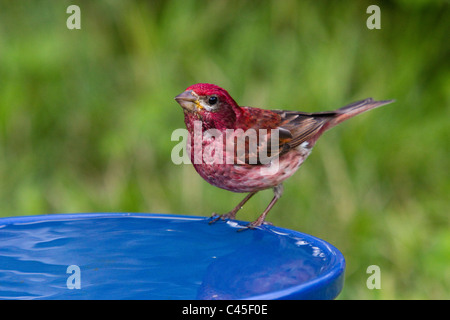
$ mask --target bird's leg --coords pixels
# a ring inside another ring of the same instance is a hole
[[[274,196],[273,198],[267,207],[264,211],[258,218],[258,219],[253,222],[252,222],[245,228],[239,230],[244,230],[248,228],[253,229],[260,226],[264,223],[265,223],[265,218],[274,205],[278,200],[281,196],[283,192],[283,186],[284,185],[280,184],[273,188],[274,192]]]
[[[219,220],[220,219],[224,220],[227,219],[235,219],[237,213],[250,198],[258,192],[256,191],[248,194],[234,209],[227,213],[226,214],[218,215],[214,213],[211,218],[213,219],[208,223],[211,224]]]

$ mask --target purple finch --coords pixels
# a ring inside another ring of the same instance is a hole
[[[211,184],[220,188],[239,193],[248,193],[244,199],[230,212],[220,215],[214,214],[211,223],[221,219],[235,219],[237,213],[248,200],[259,191],[272,188],[275,196],[257,220],[249,224],[248,228],[255,228],[264,223],[267,214],[284,192],[282,182],[294,174],[310,153],[318,138],[326,131],[340,123],[358,114],[389,103],[394,100],[376,101],[370,98],[356,102],[336,110],[312,113],[282,110],[270,110],[239,106],[225,90],[213,84],[198,83],[189,87],[174,99],[183,107],[185,124],[189,133],[187,149],[194,167],[201,177]]]

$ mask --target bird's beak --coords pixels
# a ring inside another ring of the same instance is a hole
[[[176,96],[175,99],[181,106],[183,108],[186,110],[191,111],[196,111],[196,107],[198,103],[198,98],[196,94],[191,90],[188,90]]]

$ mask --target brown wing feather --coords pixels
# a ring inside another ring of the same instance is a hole
[[[323,126],[330,119],[336,116],[335,112],[310,113],[280,110],[271,110],[243,107],[244,112],[251,112],[253,117],[245,117],[246,123],[240,123],[238,127],[244,130],[244,135],[248,133],[248,128],[255,129],[258,137],[257,148],[249,148],[249,139],[245,136],[245,149],[244,154],[245,164],[255,164],[255,159],[257,164],[265,163],[261,160],[261,155],[266,156],[271,158],[279,156],[315,136]],[[238,139],[233,139],[235,150],[235,163],[244,164],[242,160],[242,140],[240,148],[237,144]],[[278,129],[278,146],[272,146],[271,140],[271,129]],[[261,135],[259,129],[267,129],[267,136]],[[241,151],[241,156],[239,159],[237,150]],[[252,119],[251,123],[247,119]]]
[[[311,143],[315,143],[320,134],[336,125],[361,113],[392,102],[395,100],[375,101],[371,98],[367,98],[350,104],[334,111],[330,111],[311,113],[290,111],[278,110],[271,110],[276,113],[277,113],[281,116],[282,120],[280,127],[289,131],[292,135],[292,139],[286,142],[290,148],[294,148],[304,142],[313,139]],[[280,150],[285,152],[287,148],[283,146],[280,139]]]
[[[280,127],[287,130],[291,133],[292,137],[291,141],[287,141],[288,149],[280,144],[280,149],[284,150],[294,148],[317,135],[326,123],[331,119],[336,116],[336,112],[309,113],[278,110],[273,111],[279,113],[283,120]]]
[[[329,111],[312,113],[282,110],[268,110],[256,108],[241,107],[244,112],[243,122],[239,123],[238,127],[246,129],[250,128],[255,129],[258,136],[258,147],[251,152],[248,151],[248,143],[246,143],[245,159],[245,163],[249,163],[249,158],[257,159],[257,163],[261,164],[260,153],[266,154],[270,157],[274,157],[279,156],[298,146],[305,141],[310,141],[313,145],[317,139],[323,132],[348,119],[358,114],[391,102],[394,100],[378,101],[374,101],[371,97],[348,105],[334,111]],[[278,146],[271,146],[271,134],[270,129],[278,129]],[[259,129],[267,129],[267,136],[263,139],[258,132]],[[252,116],[245,115],[248,111]]]

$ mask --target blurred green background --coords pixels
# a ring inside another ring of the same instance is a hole
[[[0,216],[85,212],[151,212],[209,216],[213,211],[225,213],[244,197],[210,186],[199,177],[191,165],[173,165],[170,152],[178,142],[170,140],[173,130],[184,127],[182,110],[172,98],[194,82],[210,82],[222,86],[242,105],[314,112],[334,109],[359,99],[397,99],[395,103],[356,117],[324,135],[300,170],[285,183],[285,193],[267,218],[276,225],[301,231],[327,240],[342,251],[347,260],[346,283],[339,299],[450,299],[450,257],[449,200],[450,134],[449,1],[410,1],[104,1],[0,1]],[[255,196],[238,215],[238,219],[252,221],[262,212],[272,197],[272,191],[264,191]],[[381,30],[369,30],[366,26],[367,6],[378,4],[381,10]],[[68,30],[66,7],[78,4],[81,10],[81,30]],[[381,289],[368,290],[366,268],[377,264],[381,271]]]

